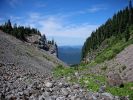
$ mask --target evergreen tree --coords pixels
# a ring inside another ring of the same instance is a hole
[[[6,32],[7,33],[11,34],[12,32],[12,25],[10,20],[8,20],[6,24],[5,22],[5,26],[4,29]]]
[[[57,53],[57,58],[58,56],[58,47],[56,43],[55,44],[56,51]]]
[[[51,44],[54,45],[54,39],[52,39]]]
[[[133,24],[133,9],[131,0],[129,0],[129,23],[130,25]]]
[[[39,44],[45,45],[47,40],[46,41],[46,36],[43,34],[41,37],[40,41],[42,42]]]
[[[5,32],[14,36],[19,39],[24,40],[22,41],[26,41],[26,36],[30,36],[32,34],[36,34],[41,36],[41,33],[39,32],[40,31],[34,28],[27,27],[21,26],[17,26],[17,24],[14,24],[13,28],[10,20],[9,20],[6,22],[4,23],[6,24],[0,25],[0,29]],[[45,36],[44,38],[46,38]]]
[[[129,25],[127,25],[126,29],[124,33],[125,33],[125,41],[127,42],[129,40],[130,36],[129,29]]]

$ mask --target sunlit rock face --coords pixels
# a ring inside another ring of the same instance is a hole
[[[27,42],[32,43],[39,43],[39,39],[42,37],[40,35],[32,34],[33,35],[29,36],[26,37],[27,41]]]
[[[26,39],[29,44],[34,45],[39,48],[49,52],[51,54],[57,57],[58,55],[57,45],[53,44],[55,43],[49,42],[45,39],[47,38],[42,38],[44,37],[39,35],[33,34],[31,36],[27,36]]]

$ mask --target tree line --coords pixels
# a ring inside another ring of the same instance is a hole
[[[120,39],[125,38],[125,42],[126,40],[127,42],[130,37],[129,30],[132,26],[133,28],[133,9],[131,0],[129,2],[129,6],[115,14],[114,15],[113,17],[108,19],[105,24],[101,25],[99,28],[92,32],[90,37],[87,38],[82,48],[82,59],[86,57],[88,53],[92,51],[97,49],[105,39],[109,38],[113,36],[114,36]]]
[[[17,24],[12,25],[11,21],[9,19],[8,21],[1,25],[0,26],[0,30],[1,30],[6,33],[10,34],[21,40],[26,41],[26,36],[31,36],[29,35],[34,34],[41,35],[40,31],[35,28],[21,26],[17,26]]]

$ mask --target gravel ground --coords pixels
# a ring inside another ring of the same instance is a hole
[[[0,100],[120,100],[120,98],[116,96],[111,95],[110,93],[103,92],[97,93],[99,92],[93,93],[95,92],[88,91],[84,89],[79,85],[66,82],[64,77],[57,79],[53,78],[52,75],[48,74],[47,75],[42,73],[36,72],[34,71],[33,73],[32,71],[23,69],[23,67],[18,67],[14,65],[16,64],[6,64],[6,65],[1,63],[0,66]],[[128,100],[126,98],[122,100]]]

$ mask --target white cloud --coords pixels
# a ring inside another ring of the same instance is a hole
[[[28,16],[24,21],[18,22],[22,24],[20,25],[24,25],[33,27],[38,28],[41,32],[41,33],[46,35],[46,36],[51,39],[54,38],[58,45],[80,45],[84,43],[85,39],[89,36],[90,36],[91,32],[97,28],[99,26],[97,25],[92,25],[88,23],[83,23],[79,25],[75,24],[70,24],[66,17],[63,17],[65,16],[60,14],[54,15],[49,15],[45,16],[40,14],[41,13],[32,13],[34,12],[30,13],[29,14]]]
[[[17,5],[22,3],[22,0],[7,0],[7,1],[11,7],[15,8]]]
[[[97,12],[102,10],[106,10],[108,8],[104,7],[99,7],[101,6],[97,7],[99,6],[96,6],[92,7],[86,10],[91,13]]]
[[[97,28],[97,25],[95,25],[83,24],[78,26],[78,25],[67,27],[64,26],[59,24],[59,25],[54,24],[56,25],[53,29],[53,26],[50,27],[50,24],[49,27],[50,28],[44,27],[42,27],[41,31],[43,32],[47,32],[45,33],[48,37],[53,38],[57,41],[57,44],[62,45],[82,45],[87,37],[90,36],[91,32]],[[61,27],[58,27],[59,26]]]
[[[20,20],[24,17],[13,16],[11,15],[9,19],[14,22],[18,20]]]
[[[35,20],[40,19],[41,16],[40,13],[31,12],[33,13],[29,13],[29,17],[31,20]]]
[[[104,5],[102,5],[98,4],[100,5],[95,5],[86,9],[76,12],[76,14],[80,14],[93,13],[105,10],[108,8]]]
[[[52,21],[47,20],[43,22],[45,23],[44,24],[42,23],[41,31],[44,32],[49,36],[57,36],[68,37],[72,38],[70,37],[77,38],[75,37],[79,38],[79,37],[81,38],[88,37],[92,31],[96,29],[97,25],[82,24],[80,25],[73,25],[68,27],[64,25],[62,24],[64,23],[59,23]]]
[[[66,24],[66,21],[68,20],[62,19],[62,16],[50,16],[46,17],[40,16],[41,17],[37,16],[35,17],[31,16],[33,17],[30,20],[30,22],[32,22],[31,20],[33,20],[36,25],[33,25],[37,27],[39,26],[39,30],[40,30],[43,35],[44,33],[47,37],[52,38],[54,38],[60,46],[61,45],[74,45],[83,44],[83,43],[88,36],[90,36],[91,32],[97,28],[99,26],[97,25],[91,25],[87,23],[85,23],[78,25]],[[70,44],[70,41],[74,41],[72,42]],[[38,13],[37,15],[39,15]]]
[[[91,13],[95,13],[101,11],[103,11],[107,9],[108,8],[102,5],[96,5],[79,11],[70,12],[66,14],[62,15],[62,17],[69,17],[79,15]],[[60,15],[60,14],[59,13],[59,15]]]

